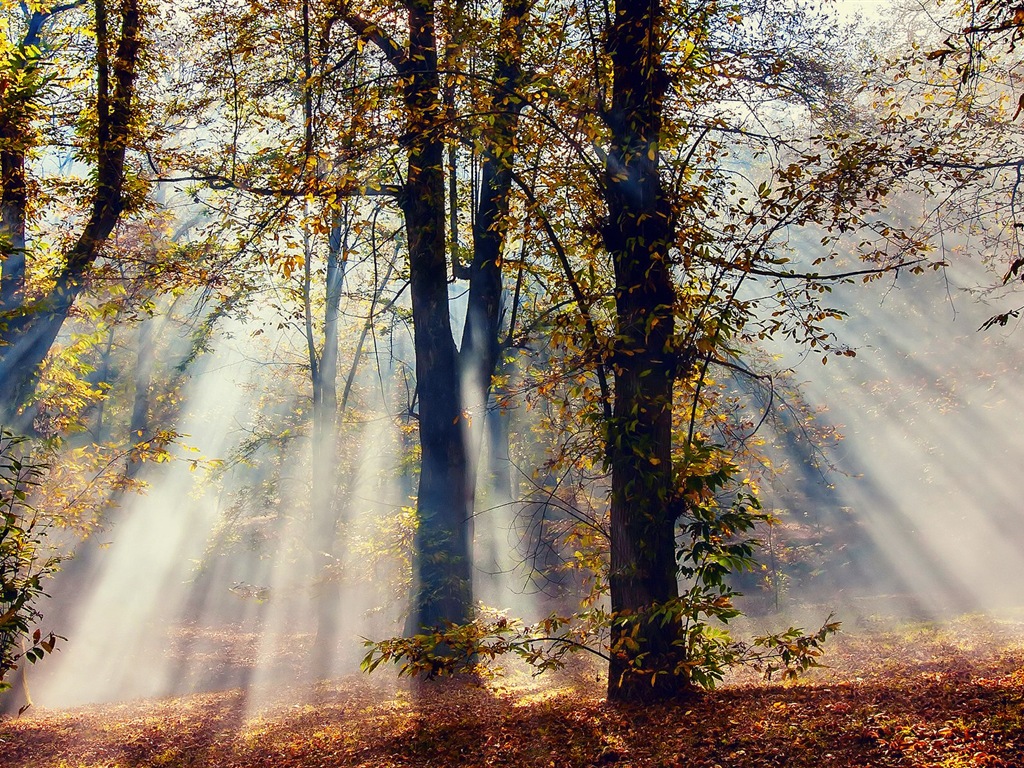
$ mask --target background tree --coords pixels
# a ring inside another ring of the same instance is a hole
[[[1011,293],[1022,266],[1018,188],[1021,94],[1016,86],[1022,61],[1016,47],[1021,29],[1013,3],[966,2],[892,7],[885,20],[897,32],[864,60],[862,90],[866,102],[848,113],[849,125],[864,138],[865,151],[877,158],[889,157],[888,175],[902,190],[904,215],[920,218],[919,235],[942,243],[942,256],[952,262],[967,254],[976,254],[998,274],[989,286],[975,286],[978,296],[998,307],[1004,300],[1007,304],[984,325],[1004,325],[1020,314]]]

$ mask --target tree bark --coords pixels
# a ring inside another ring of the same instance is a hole
[[[418,495],[418,523],[414,545],[414,568],[418,581],[406,627],[408,634],[439,627],[448,622],[463,623],[470,619],[472,595],[470,542],[467,529],[471,508],[458,361],[449,312],[444,212],[443,142],[440,127],[440,90],[432,0],[410,0],[407,4],[409,23],[409,45],[404,100],[408,118],[408,171],[402,202],[408,239],[421,450],[421,468]]]
[[[24,300],[27,196],[25,180],[25,166],[24,145],[27,140],[25,127],[17,120],[4,116],[0,121],[0,183],[2,187],[0,194],[0,274],[0,308],[20,307]],[[5,324],[14,318],[4,315],[0,320]],[[3,104],[5,111],[9,105]]]
[[[492,380],[502,353],[500,338],[503,300],[503,254],[509,228],[509,212],[516,152],[516,139],[520,114],[526,103],[520,94],[524,79],[521,62],[526,18],[535,0],[505,0],[503,4],[494,63],[490,104],[493,121],[485,133],[480,173],[480,189],[473,229],[473,258],[468,270],[470,285],[460,353],[466,410],[472,415],[469,426],[469,465],[467,482],[474,501],[485,430],[502,422],[502,415],[490,411]],[[511,491],[511,484],[508,480],[500,497],[503,501]],[[503,468],[508,475],[506,434]],[[499,460],[492,449],[489,458],[493,465]]]
[[[614,617],[608,696],[616,700],[643,700],[673,695],[688,687],[686,677],[676,673],[684,651],[675,644],[680,634],[680,621],[651,617],[652,611],[678,597],[675,532],[678,509],[673,486],[671,430],[675,368],[672,349],[676,295],[667,255],[673,232],[671,211],[659,174],[658,143],[662,119],[662,103],[667,81],[662,65],[660,27],[664,20],[660,0],[619,0],[607,44],[612,63],[612,106],[606,118],[612,140],[607,156],[605,188],[608,218],[602,235],[614,263],[617,322],[613,356],[614,388],[613,414],[607,430],[607,455],[612,477],[611,506],[611,606]]]

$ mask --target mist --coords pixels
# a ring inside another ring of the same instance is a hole
[[[790,610],[829,609],[853,624],[867,620],[932,619],[972,612],[997,612],[1020,607],[1016,586],[1024,576],[1023,518],[1013,467],[1024,445],[1021,398],[1013,383],[1024,359],[1019,329],[1012,324],[980,330],[1007,297],[987,268],[958,258],[942,269],[837,288],[832,302],[849,315],[834,327],[840,345],[848,345],[857,356],[829,356],[823,366],[822,355],[783,353],[780,365],[789,368],[800,416],[814,416],[810,423],[819,435],[835,436],[818,441],[800,435],[793,417],[781,424],[797,434],[778,432],[770,452],[786,468],[771,480],[764,501],[780,522],[773,530],[775,548],[806,553],[812,565],[785,575],[786,565],[778,566],[783,584],[760,585],[760,597]]]

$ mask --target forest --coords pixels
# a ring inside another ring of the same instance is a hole
[[[581,766],[1013,768],[1024,764],[1024,520],[1015,470],[1024,448],[1021,395],[1011,380],[1023,364],[1024,4],[1005,0],[0,0],[0,767],[127,768],[146,766]]]

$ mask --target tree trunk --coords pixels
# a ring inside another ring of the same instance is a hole
[[[473,232],[474,253],[470,271],[470,287],[466,322],[461,346],[463,363],[481,406],[486,404],[491,379],[500,355],[499,331],[502,294],[502,258],[507,233],[516,137],[520,113],[525,104],[519,93],[524,77],[520,63],[524,33],[524,18],[533,0],[506,0],[503,6],[491,97],[493,124],[486,134],[481,169],[481,190]]]
[[[449,314],[444,214],[443,140],[440,130],[439,76],[432,0],[411,0],[407,3],[409,23],[409,48],[404,99],[408,117],[408,173],[402,201],[408,240],[421,451],[421,468],[418,495],[418,524],[414,546],[414,572],[418,580],[406,628],[408,634],[442,626],[447,622],[464,623],[470,618],[472,595],[470,543],[467,531],[471,510],[458,358]]]
[[[141,319],[138,333],[136,362],[133,374],[134,386],[134,393],[132,411],[130,419],[128,441],[132,447],[152,437],[150,433],[150,397],[152,389],[152,379],[155,360],[154,348],[154,336],[155,326],[158,321],[155,316]],[[141,470],[144,462],[138,452],[133,450],[129,455],[125,473],[128,479],[135,479]]]
[[[2,187],[0,194],[0,276],[0,307],[5,313],[0,320],[5,325],[13,320],[15,316],[6,314],[9,308],[20,307],[24,302],[26,242],[25,229],[27,202],[23,145],[26,140],[18,123],[3,117],[0,127],[0,181]]]
[[[117,325],[112,323],[107,332],[107,337],[95,375],[95,386],[105,393],[99,401],[96,408],[95,422],[90,432],[93,443],[102,443],[108,438],[105,420],[106,414],[106,405],[109,395],[109,389],[111,385],[111,361]]]
[[[510,453],[510,412],[500,406],[499,397],[504,394],[504,390],[496,390],[491,400],[485,420],[489,460],[489,474],[487,480],[488,493],[499,503],[512,502],[516,497],[513,489],[512,468]]]
[[[39,47],[38,33],[48,15],[35,10],[31,15],[25,37],[18,49],[20,57],[11,59],[8,64],[22,79],[20,86],[8,85],[0,102],[0,210],[0,307],[5,313],[0,319],[0,323],[6,324],[12,318],[6,313],[9,308],[20,307],[24,301],[26,254],[26,223],[28,199],[25,171],[25,157],[33,142],[30,114],[36,86],[35,78],[39,63],[38,56],[29,52],[29,47]]]
[[[470,400],[484,407],[500,349],[498,341],[501,293],[501,253],[506,233],[514,134],[522,105],[515,93],[522,77],[518,63],[522,44],[521,19],[531,4],[530,0],[512,0],[502,9],[502,49],[496,58],[494,104],[500,110],[484,158],[483,185],[474,236],[474,259],[470,269],[470,297],[461,355],[455,345],[450,321],[445,240],[445,189],[440,82],[432,0],[407,0],[410,45],[403,51],[374,24],[346,11],[343,18],[358,34],[376,43],[406,81],[403,94],[407,118],[408,172],[402,200],[409,251],[421,453],[418,511],[419,522],[414,541],[414,574],[418,581],[406,627],[407,634],[469,620],[472,611],[471,517],[474,474],[468,458],[466,426],[463,416],[463,373],[471,383]]]
[[[338,573],[332,570],[343,558],[337,547],[339,520],[335,494],[337,424],[338,326],[340,303],[344,282],[347,219],[343,213],[333,211],[326,269],[326,291],[324,315],[324,342],[314,380],[313,445],[313,477],[311,497],[313,532],[312,546],[314,577],[317,584],[316,605],[317,636],[312,663],[314,673],[319,679],[329,676],[339,637],[338,616],[342,602]]]
[[[673,487],[671,441],[672,404],[675,369],[672,350],[675,292],[667,255],[673,229],[670,208],[659,177],[658,150],[663,95],[667,82],[660,57],[662,12],[659,0],[619,0],[608,44],[613,70],[612,109],[606,117],[611,133],[605,184],[608,218],[603,235],[614,264],[617,329],[613,355],[614,387],[613,415],[607,431],[607,449],[612,478],[611,507],[611,606],[614,617],[608,696],[616,700],[642,700],[672,695],[689,686],[685,676],[676,673],[684,650],[675,644],[680,635],[680,621],[652,617],[652,611],[678,597],[675,532],[678,508]]]
[[[535,0],[505,0],[502,9],[490,100],[493,122],[485,133],[480,176],[480,189],[473,229],[473,258],[469,268],[470,284],[467,311],[460,351],[466,410],[473,416],[469,426],[469,451],[470,461],[468,483],[471,494],[476,490],[479,460],[482,451],[487,424],[500,424],[502,415],[487,412],[490,403],[492,378],[502,355],[500,339],[503,291],[502,270],[503,254],[509,227],[509,211],[519,118],[526,101],[519,95],[524,79],[521,62],[526,16]],[[511,482],[506,482],[502,501],[510,492]],[[502,467],[507,472],[507,439]],[[493,450],[490,456],[492,464],[497,460]]]

